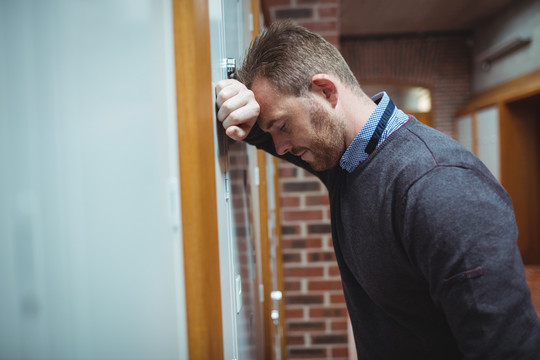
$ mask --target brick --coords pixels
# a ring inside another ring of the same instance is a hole
[[[282,208],[289,207],[298,207],[300,204],[300,198],[297,196],[286,196],[280,198],[280,204]]]
[[[310,206],[325,205],[323,206],[329,205],[329,199],[328,195],[308,195],[310,196],[306,196],[305,200],[306,206]]]
[[[275,12],[276,19],[290,19],[309,18],[313,17],[313,9],[309,8],[288,8],[286,9],[280,9]]]
[[[291,210],[287,211],[283,211],[282,219],[285,221],[298,221],[319,220],[323,220],[323,215],[324,215],[322,210]]]
[[[299,21],[299,24],[314,32],[329,32],[334,31],[337,35],[338,29],[338,25],[337,21]]]
[[[339,293],[341,294],[331,294],[330,297],[330,303],[333,304],[345,304],[345,299],[343,293]]]
[[[300,254],[296,253],[284,253],[282,256],[282,261],[285,263],[294,263],[301,262],[301,258]]]
[[[282,167],[280,168],[279,169],[279,177],[282,178],[294,178],[297,176],[298,170],[297,168],[291,167]]]
[[[333,348],[332,349],[332,359],[341,358],[345,358],[346,360],[349,356],[349,352],[347,347],[335,347]]]
[[[301,289],[301,285],[300,281],[295,281],[287,279],[285,280],[284,281],[284,287],[285,291],[297,291]]]
[[[268,3],[272,5],[273,6],[280,6],[291,5],[291,0],[270,0],[272,1]]]
[[[305,344],[305,340],[304,336],[287,336],[287,341],[286,341],[288,345],[303,345]]]
[[[308,233],[311,234],[324,234],[331,233],[331,225],[329,224],[309,224],[308,227]]]
[[[330,252],[319,252],[309,253],[307,257],[308,262],[328,262],[330,261],[335,262],[336,260],[335,255],[333,251],[328,251]]]
[[[289,352],[288,359],[309,358],[325,358],[326,356],[326,349],[322,348],[316,348],[310,347],[308,348],[290,348],[288,352]]]
[[[284,239],[282,242],[282,248],[285,249],[303,249],[307,247],[307,245],[306,240],[296,239]]]
[[[340,275],[339,267],[337,265],[335,266],[330,266],[328,267],[327,276],[332,277],[339,277]]]
[[[289,235],[296,234],[300,234],[300,226],[296,225],[282,225],[281,231],[282,235]]]
[[[340,317],[342,318],[347,316],[347,312],[344,307],[338,307],[340,308],[334,307],[331,308],[327,307],[311,307],[309,311],[309,317],[312,318],[333,318]]]
[[[282,183],[282,187],[284,192],[299,192],[316,191],[320,190],[320,184],[319,182],[311,181],[306,181],[304,182],[290,182]]]
[[[287,326],[288,330],[293,331],[299,331],[320,330],[324,330],[325,326],[325,322],[301,321],[287,321]]]
[[[341,281],[332,280],[328,281],[324,280],[320,281],[315,281],[311,280],[308,284],[308,290],[323,290],[327,291],[332,290],[341,290],[342,286]]]
[[[285,299],[286,305],[297,305],[318,304],[322,304],[324,300],[322,295],[295,295],[293,296],[285,296]]]
[[[284,267],[283,270],[283,276],[286,277],[320,277],[324,275],[324,268],[322,267]]]
[[[302,309],[297,308],[293,309],[286,309],[285,311],[285,315],[286,319],[292,319],[303,318],[304,316],[304,310]]]
[[[343,343],[343,344],[347,343],[347,336],[345,335],[320,335],[316,336],[313,336],[312,340],[313,344],[339,344]]]
[[[338,8],[337,6],[333,6],[331,7],[320,7],[318,10],[318,14],[320,18],[329,18],[327,17],[337,18],[338,16]]]
[[[295,249],[316,248],[320,248],[322,245],[322,239],[318,238],[309,238],[305,239],[283,239],[282,243],[282,247],[286,252],[286,249]]]
[[[321,238],[308,238],[310,239],[306,239],[306,248],[311,249],[318,249],[322,247],[322,243],[323,243]]]
[[[345,320],[341,320],[343,321],[332,321],[331,326],[331,330],[337,331],[340,330],[344,330],[346,331],[348,327],[348,322]]]

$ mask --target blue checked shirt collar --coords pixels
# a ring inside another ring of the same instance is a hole
[[[375,111],[373,112],[364,126],[346,150],[340,160],[340,167],[350,173],[361,163],[367,159],[369,155],[365,151],[366,147],[372,136],[374,131],[389,103],[390,99],[386,92],[381,92],[371,98],[377,105]],[[409,120],[409,116],[405,114],[400,110],[395,108],[377,145],[378,146],[394,131]]]

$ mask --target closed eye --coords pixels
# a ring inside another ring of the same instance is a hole
[[[288,132],[288,122],[285,120],[284,119],[280,125],[279,124],[278,130],[282,132]]]

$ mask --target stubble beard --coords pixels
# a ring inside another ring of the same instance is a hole
[[[319,104],[311,100],[310,113],[312,129],[312,140],[307,150],[313,154],[313,160],[308,162],[312,169],[316,171],[322,171],[327,170],[336,166],[346,149],[345,132],[345,120],[334,114],[329,113]]]

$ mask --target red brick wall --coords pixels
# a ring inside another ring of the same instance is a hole
[[[412,86],[420,86],[430,89],[432,100],[431,117],[433,121],[433,127],[452,136],[452,120],[455,114],[471,95],[471,50],[469,44],[470,37],[465,34],[417,36],[408,36],[393,38],[342,39],[340,50],[351,68],[361,85],[366,84],[386,84]]]
[[[339,0],[265,0],[269,8],[272,22],[277,19],[292,19],[297,23],[319,34],[335,46],[339,46],[339,28],[338,24],[339,6]]]
[[[286,162],[279,161],[280,176],[283,265],[283,272],[285,288],[286,359],[347,359],[347,313],[338,269],[332,245],[328,194],[321,182],[309,173]],[[272,21],[276,19],[292,19],[299,24],[318,33],[335,46],[339,47],[339,28],[338,24],[339,0],[269,0],[268,4]]]
[[[318,179],[303,170],[285,162],[280,162],[281,219],[282,223],[283,277],[284,275],[287,355],[287,359],[306,358],[345,359],[347,355],[347,314],[342,291],[340,278],[332,245],[327,191]]]
[[[332,245],[327,191],[318,179],[301,169],[280,160],[281,219],[282,223],[284,280],[285,284],[286,346],[285,359],[347,359],[347,313]],[[266,0],[272,21],[276,19],[290,18],[311,30],[320,34],[340,49],[360,82],[372,84],[380,83],[428,87],[432,93],[434,127],[451,135],[451,121],[454,113],[470,94],[469,50],[466,37],[457,36],[430,38],[359,40],[339,41],[339,0]]]

